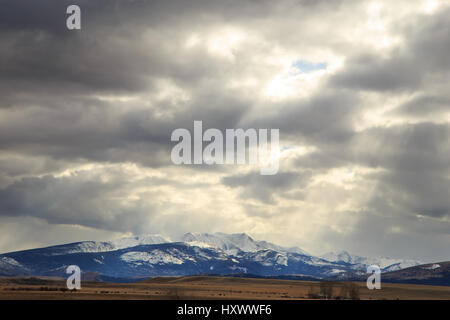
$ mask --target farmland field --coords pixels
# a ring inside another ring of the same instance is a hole
[[[223,277],[189,276],[191,277],[161,277],[134,283],[115,283],[87,281],[82,283],[82,290],[74,291],[66,290],[65,281],[61,279],[41,278],[0,278],[0,299],[42,299],[46,300],[73,299],[101,300],[118,299],[187,299],[251,299],[255,300],[324,299],[329,296],[333,299],[359,299],[366,300],[373,299],[377,300],[392,299],[450,299],[450,287],[438,286],[382,283],[382,290],[368,290],[363,282],[340,282],[326,283],[305,281],[237,278]],[[348,293],[353,291],[353,295]]]

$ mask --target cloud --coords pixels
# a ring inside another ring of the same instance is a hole
[[[126,184],[123,177],[114,176],[106,178],[105,171],[100,177],[91,173],[81,172],[65,177],[44,176],[40,178],[24,178],[0,190],[0,200],[1,214],[9,216],[27,216],[40,218],[52,224],[70,224],[117,231],[130,231],[139,232],[140,226],[147,221],[152,214],[151,205],[147,205],[144,213],[138,203],[130,204],[124,191]]]
[[[407,116],[415,118],[422,118],[429,116],[435,116],[444,115],[450,111],[450,98],[440,95],[421,95],[412,99],[402,104],[391,112],[395,115],[400,115]]]
[[[275,200],[274,195],[282,195],[282,192],[294,187],[297,188],[302,188],[306,185],[311,174],[308,172],[280,172],[276,175],[268,176],[261,175],[258,173],[250,173],[241,175],[227,176],[222,179],[223,184],[232,188],[243,188],[243,191],[241,195],[244,198],[254,198],[266,204],[272,204],[276,203]]]
[[[438,258],[448,255],[449,195],[450,164],[449,159],[448,77],[450,40],[449,7],[440,2],[433,10],[421,2],[415,7],[406,1],[372,3],[368,1],[203,1],[99,0],[26,2],[3,0],[0,20],[0,219],[17,231],[21,225],[52,233],[64,243],[64,232],[70,233],[66,238],[82,240],[98,231],[106,237],[132,233],[244,232],[285,245],[299,245],[312,252],[352,248],[362,254],[381,254],[385,249],[393,256],[406,252],[413,258],[432,255],[419,251],[429,246]],[[171,132],[177,128],[192,129],[194,120],[202,120],[204,128],[280,128],[280,172],[274,176],[260,176],[246,166],[175,166],[170,162]],[[65,29],[67,5],[78,4],[82,11],[82,30],[74,32]],[[40,239],[38,231],[14,248],[52,242],[49,238]],[[1,251],[14,246],[4,238],[0,240]]]
[[[408,91],[417,90],[421,86],[428,86],[436,81],[444,81],[446,72],[450,66],[450,60],[447,53],[450,48],[450,41],[448,37],[450,26],[448,19],[449,9],[443,9],[438,14],[430,16],[416,15],[403,27],[402,34],[404,38],[404,45],[394,47],[387,55],[365,52],[351,57],[346,63],[346,68],[344,72],[336,74],[331,80],[331,84],[339,87],[377,91]]]

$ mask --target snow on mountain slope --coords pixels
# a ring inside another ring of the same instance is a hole
[[[340,261],[353,264],[357,264],[362,263],[362,262],[364,258],[357,256],[351,255],[346,251],[343,251],[339,252],[330,252],[320,256],[322,258],[326,260],[336,262],[336,261]]]
[[[172,253],[167,253],[160,250],[154,250],[150,252],[133,252],[135,251],[128,252],[120,256],[121,260],[139,265],[143,263],[154,264],[175,264],[179,265],[184,263],[184,260],[177,257]]]
[[[316,258],[297,247],[287,248],[265,241],[256,241],[245,233],[235,234],[216,233],[212,234],[205,233],[199,234],[191,233],[187,233],[177,239],[178,242],[182,242],[190,246],[202,248],[216,249],[221,251],[226,255],[237,257],[241,257],[247,253],[256,253],[260,252],[260,255],[266,255],[268,250],[278,253],[276,259],[275,256],[264,263],[264,265],[275,265],[280,264],[284,265],[288,263],[287,253],[293,253],[310,257],[303,262],[312,265],[326,265],[330,263],[341,263],[349,264],[352,269],[357,270],[364,270],[369,265],[375,264],[380,266],[383,272],[389,271],[393,271],[421,264],[420,261],[384,258],[368,258],[350,254],[346,251],[342,251],[337,253],[331,252]],[[172,241],[159,235],[146,235],[140,236],[121,238],[106,242],[87,241],[52,247],[50,254],[54,256],[67,254],[108,252],[143,245],[151,245],[156,244],[171,243]],[[256,254],[253,258],[260,262],[260,257]],[[293,261],[297,261],[298,257],[292,256]]]
[[[158,235],[150,235],[122,238],[106,242],[86,241],[21,251],[0,254],[0,275],[64,275],[65,269],[69,264],[77,264],[86,272],[96,272],[105,276],[125,278],[132,277],[144,277],[166,275],[188,275],[205,273],[226,274],[241,272],[264,276],[273,275],[304,275],[318,277],[339,277],[356,272],[365,272],[368,265],[375,264],[380,266],[384,272],[397,270],[419,264],[417,261],[385,258],[367,258],[354,255],[347,252],[331,253],[318,257],[308,254],[299,248],[287,248],[265,241],[256,241],[245,233],[233,234],[217,233],[211,234],[205,233],[199,234],[187,233],[174,241]]]
[[[210,234],[206,233],[200,234],[186,233],[181,237],[180,241],[187,243],[195,243],[204,245],[207,245],[218,248],[224,251],[229,254],[236,255],[241,251],[246,252],[254,252],[258,250],[258,246],[253,239],[244,233],[240,234],[228,234],[220,233]]]
[[[27,274],[30,270],[24,266],[16,260],[12,258],[8,257],[1,257],[0,260],[0,275],[13,275],[17,272],[21,272],[23,274]]]
[[[87,241],[1,254],[0,255],[0,275],[64,275],[66,265],[77,264],[86,272],[95,272],[110,277],[130,278],[169,275],[188,275],[205,273],[226,274],[241,272],[264,276],[279,275],[302,275],[328,278],[358,272],[365,272],[367,265],[374,264],[380,265],[383,272],[391,271],[419,264],[412,260],[381,258],[368,258],[352,255],[347,252],[331,253],[318,257],[308,254],[299,248],[286,248],[264,241],[256,241],[246,234],[205,233],[201,234],[187,233],[175,241],[156,235],[150,235],[117,239],[112,241],[104,242]]]
[[[298,247],[286,248],[264,241],[256,241],[246,234],[245,233],[235,234],[216,233],[212,234],[204,233],[200,234],[190,233],[186,233],[178,240],[187,244],[208,247],[215,247],[224,251],[228,254],[235,255],[239,255],[240,251],[245,252],[255,252],[268,249],[280,252],[293,252],[299,254],[308,255],[307,253]]]
[[[272,243],[265,241],[256,241],[257,244],[259,248],[265,249],[269,249],[277,251],[290,252],[305,255],[310,255],[305,251],[303,250],[298,247],[290,247],[288,248],[276,245]]]
[[[187,233],[175,240],[179,242],[183,242],[189,245],[205,248],[216,248],[221,250],[228,254],[236,256],[244,252],[255,252],[268,249],[280,252],[291,252],[299,254],[308,255],[305,251],[297,247],[290,248],[286,248],[264,241],[254,241],[251,237],[244,233],[238,234],[233,234],[217,233],[211,234],[205,233],[199,234],[191,233]],[[60,246],[59,250],[52,251],[53,255],[80,253],[105,252],[128,248],[140,245],[148,245],[174,242],[172,240],[158,235],[145,235],[140,236],[121,238],[105,242],[87,241],[69,244]]]
[[[422,261],[406,259],[402,259],[382,258],[367,258],[367,262],[370,264],[378,264],[375,262],[378,262],[383,272],[394,271],[395,271],[415,266],[423,264],[423,262]]]
[[[145,236],[141,236],[122,238],[117,239],[107,242],[107,243],[111,244],[115,251],[116,250],[141,245],[145,245],[165,243],[171,242],[170,239],[165,238],[159,235],[143,235]]]
[[[256,252],[253,256],[253,260],[258,262],[265,266],[281,265],[288,266],[288,258],[286,254],[276,252],[269,250],[263,250]]]
[[[108,242],[83,241],[85,242],[81,242],[73,244],[67,251],[55,252],[54,255],[67,254],[78,253],[83,252],[87,253],[88,252],[104,252],[111,251],[115,250],[115,246]]]
[[[52,255],[58,255],[80,253],[86,253],[107,252],[136,246],[141,245],[147,245],[154,244],[167,243],[171,241],[159,235],[146,235],[144,236],[140,236],[121,238],[106,242],[86,241],[68,244],[67,245],[55,246],[55,248],[59,248],[59,250],[53,250]]]
[[[326,260],[333,262],[343,262],[355,265],[354,266],[354,269],[362,270],[370,265],[377,265],[381,268],[383,272],[392,271],[398,270],[422,264],[424,263],[416,260],[406,259],[397,259],[382,257],[375,257],[371,258],[363,257],[351,254],[346,251],[339,252],[330,252],[323,255],[320,257]]]

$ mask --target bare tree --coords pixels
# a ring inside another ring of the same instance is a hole
[[[169,300],[179,300],[181,299],[178,288],[170,288],[172,289],[168,290],[167,295]]]
[[[320,285],[320,296],[323,298],[327,299],[331,299],[333,295],[333,289],[334,283],[329,281],[322,281]]]
[[[349,294],[350,299],[355,300],[359,300],[360,298],[359,287],[358,285],[354,283],[350,283]]]
[[[316,294],[315,286],[311,285],[309,289],[309,291],[307,295],[309,299],[316,299],[320,298],[319,294],[317,292]]]
[[[357,284],[353,283],[345,283],[345,282],[341,284],[341,289],[337,298],[344,299],[360,300],[359,286]]]

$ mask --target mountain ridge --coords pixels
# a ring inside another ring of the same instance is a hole
[[[260,276],[302,275],[320,278],[326,278],[357,271],[366,272],[365,258],[348,254],[329,258],[330,260],[312,255],[297,247],[287,248],[265,241],[255,240],[246,234],[204,233],[187,233],[172,240],[158,235],[147,235],[123,238],[103,242],[85,241],[0,254],[0,275],[12,275],[65,276],[65,268],[72,264],[79,265],[83,272],[91,272],[100,274],[106,277],[129,278],[171,275],[189,275],[206,273],[225,274],[239,273]],[[382,271],[400,270],[403,261],[393,259],[394,264],[387,265]]]

